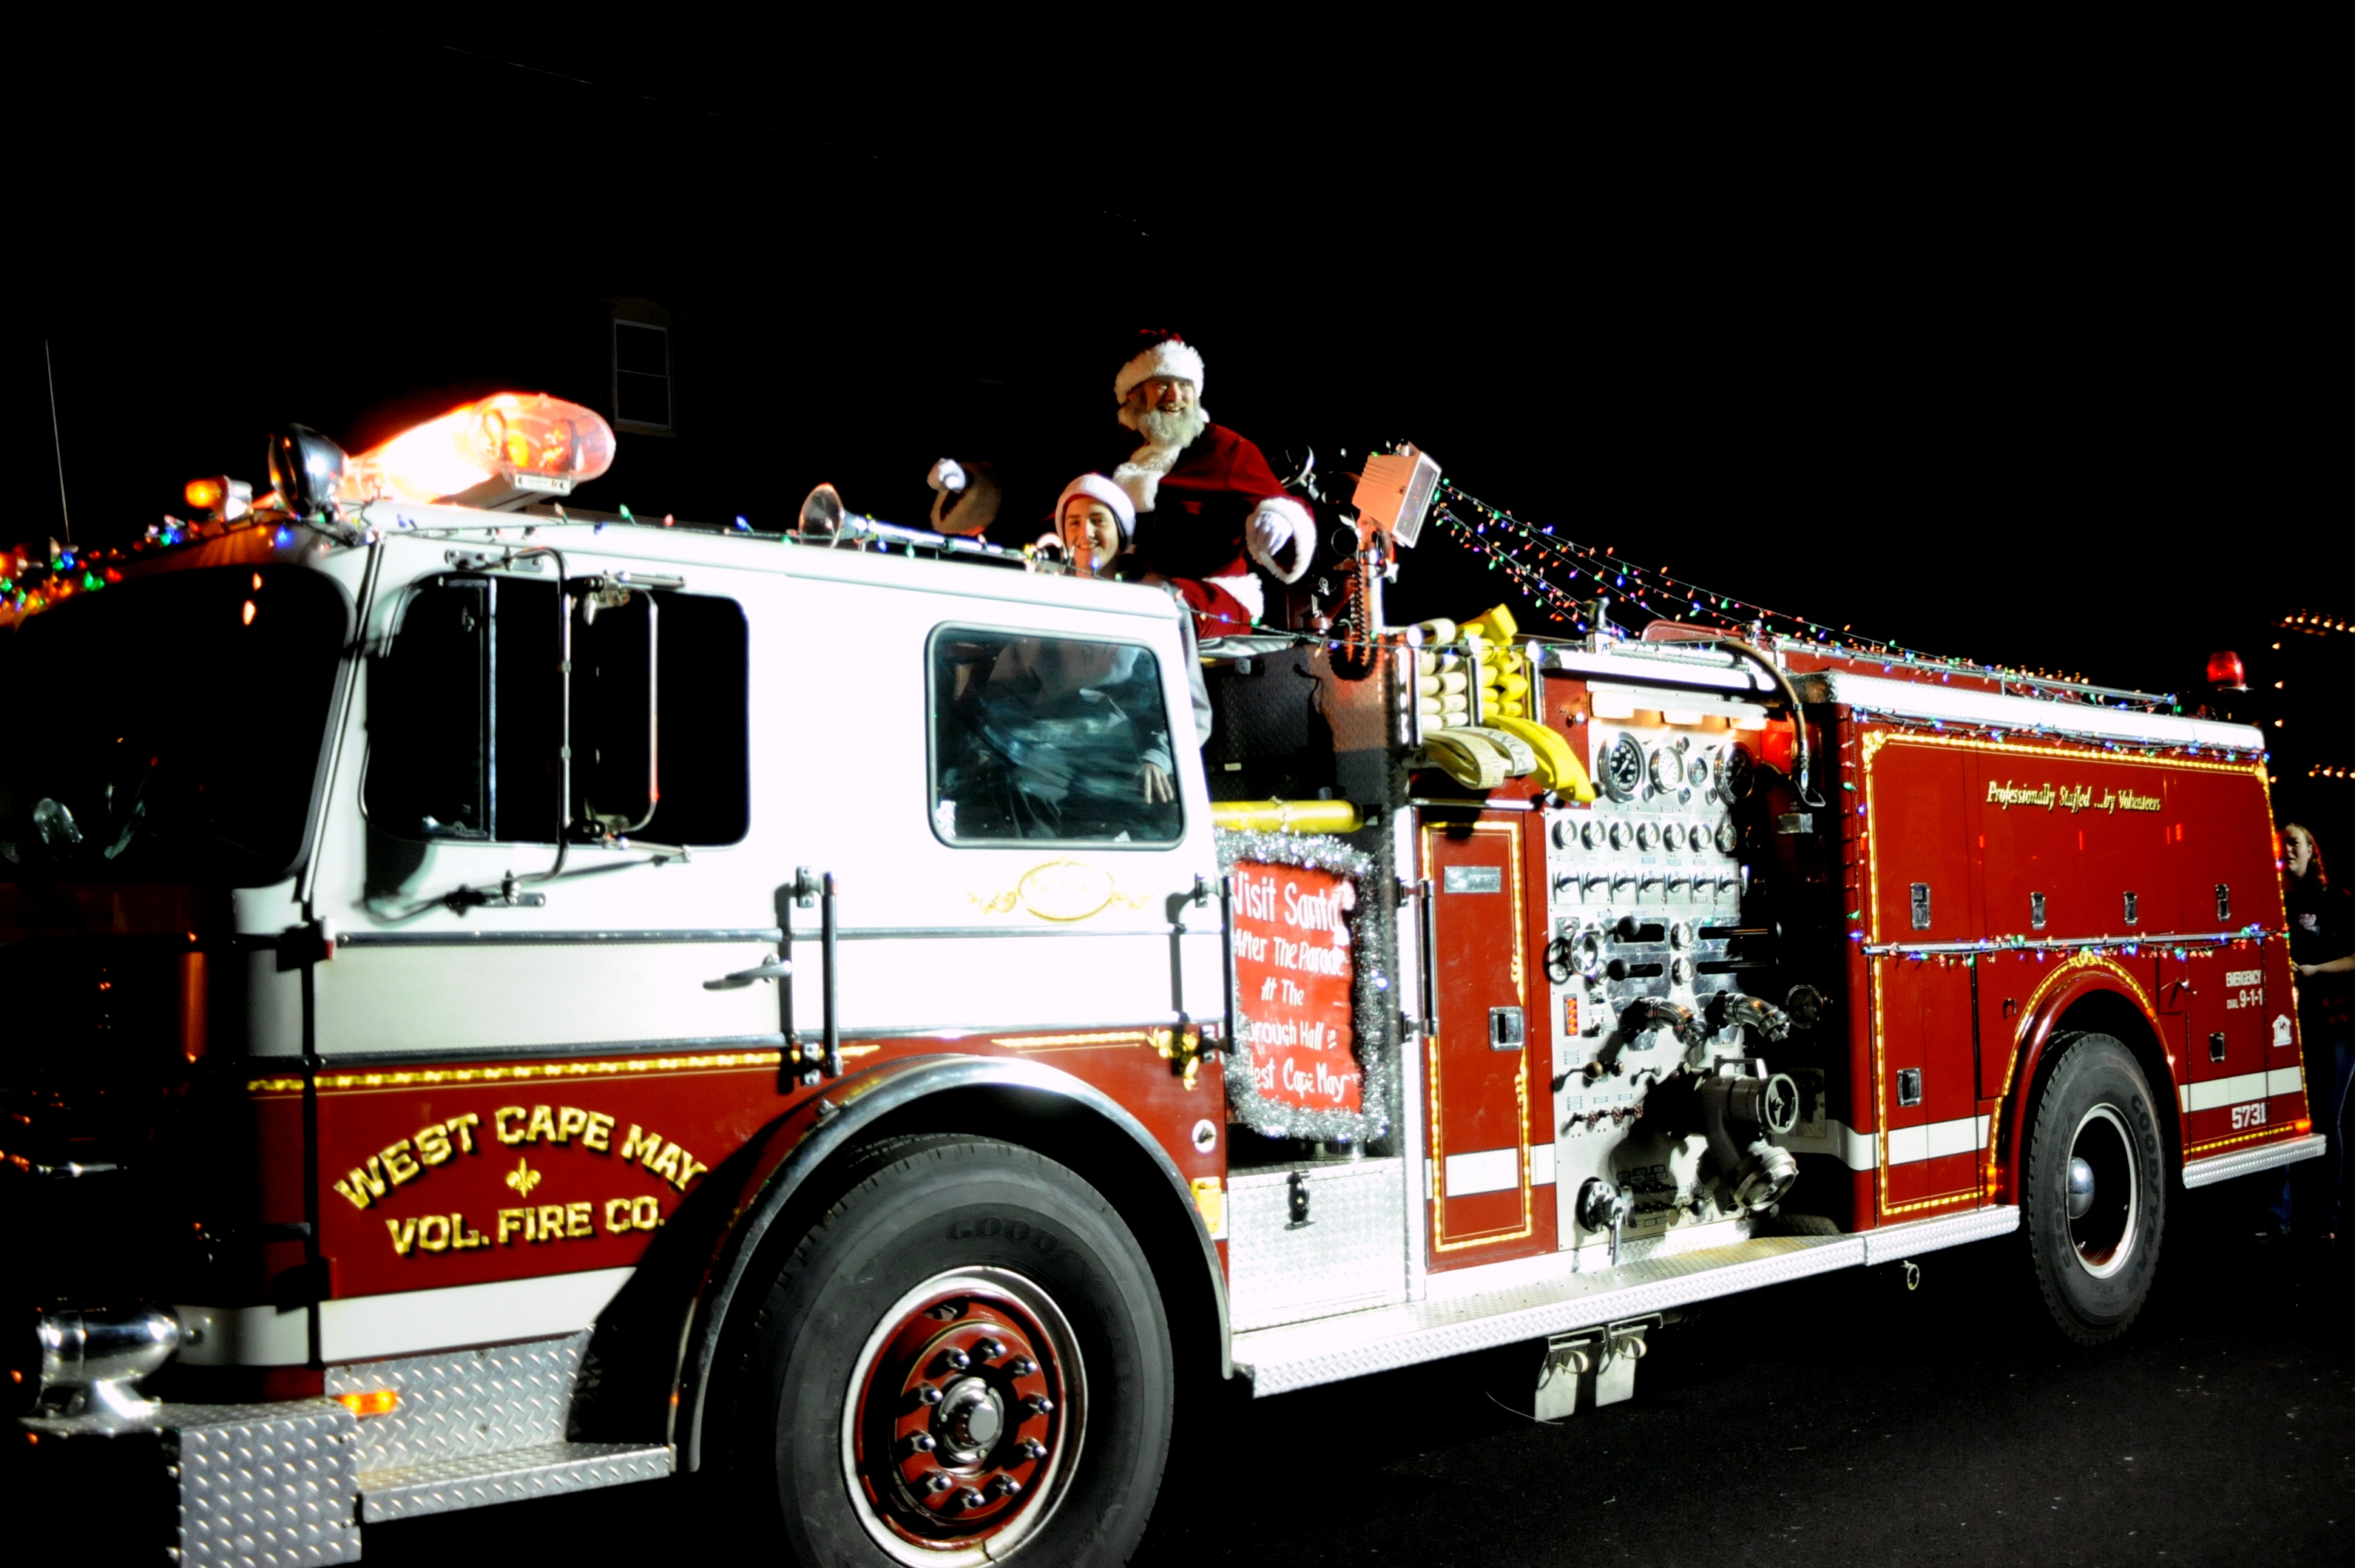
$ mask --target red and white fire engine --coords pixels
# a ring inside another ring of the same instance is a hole
[[[202,1563],[349,1562],[377,1520],[704,1471],[809,1563],[1118,1563],[1153,1509],[1178,1401],[1237,1378],[1259,1396],[1522,1342],[1540,1417],[1626,1398],[1653,1329],[1703,1299],[2011,1232],[2062,1333],[2094,1344],[2123,1332],[2149,1292],[2172,1192],[2320,1153],[2309,1123],[2259,734],[2127,694],[1678,624],[1562,640],[1520,635],[1506,615],[1389,629],[1380,590],[1427,511],[1436,467],[1411,449],[1369,462],[1315,624],[1192,647],[1170,596],[812,504],[785,537],[568,516],[559,501],[613,453],[593,414],[539,397],[478,403],[357,459],[299,427],[272,440],[272,496],[209,482],[207,517],[112,556],[0,559],[0,667],[13,701],[0,756],[0,982],[19,1466],[102,1486],[104,1530]]]

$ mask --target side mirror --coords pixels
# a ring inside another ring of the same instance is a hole
[[[325,516],[332,519],[340,517],[339,490],[348,460],[337,443],[305,425],[292,424],[270,436],[266,459],[270,480],[283,505],[302,517]]]
[[[619,837],[641,831],[653,817],[659,801],[657,598],[646,590],[593,580],[567,587],[579,594],[572,606],[572,679],[570,683],[573,818],[601,837]]]

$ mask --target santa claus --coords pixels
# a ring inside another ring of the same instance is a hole
[[[1256,444],[1210,420],[1201,402],[1206,370],[1201,354],[1175,332],[1149,331],[1139,335],[1114,379],[1118,420],[1144,442],[1108,472],[1135,505],[1135,561],[1149,573],[1168,581],[1195,611],[1199,634],[1205,638],[1244,633],[1265,613],[1265,592],[1254,565],[1283,584],[1296,582],[1306,573],[1315,554],[1315,523],[1308,507],[1287,494]]]
[[[1211,422],[1200,401],[1205,375],[1201,353],[1174,332],[1147,331],[1123,342],[1114,383],[1118,420],[1144,443],[1100,468],[1134,503],[1133,551],[1122,556],[1117,574],[1167,583],[1194,610],[1199,637],[1245,634],[1266,612],[1261,571],[1287,585],[1305,576],[1315,554],[1314,517],[1306,506],[1287,495],[1258,447],[1225,427]],[[1060,517],[1037,515],[1022,495],[1007,493],[989,464],[943,459],[931,471],[932,527],[951,534],[978,534],[1003,517],[1013,522],[1005,543],[1027,543],[1039,527],[1060,528]]]

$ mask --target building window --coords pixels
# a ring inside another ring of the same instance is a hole
[[[670,432],[675,425],[669,327],[640,321],[617,319],[613,320],[613,405],[616,426],[627,430]]]

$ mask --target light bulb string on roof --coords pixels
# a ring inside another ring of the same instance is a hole
[[[1492,525],[1517,537],[1540,552],[1554,554],[1579,570],[1593,572],[1599,582],[1682,601],[1678,610],[1703,614],[1736,626],[1757,621],[1794,627],[1811,640],[1834,641],[1852,634],[1850,626],[1838,628],[1721,592],[1617,556],[1614,549],[1600,549],[1555,533],[1550,525],[1536,525],[1469,494],[1451,481],[1442,480],[1440,492],[1471,509],[1480,520],[1470,525],[1476,535]],[[1922,658],[1933,657],[1890,641],[1864,638],[1856,643],[1864,651]],[[1639,598],[1636,603],[1657,613],[1667,613]]]
[[[1582,631],[1587,598],[1544,574],[1549,554],[1569,568],[1567,581],[1592,574],[1597,591],[1618,590],[1627,602],[1654,615],[1716,623],[1738,635],[1758,622],[1773,632],[1789,628],[1799,639],[1862,659],[1899,660],[2002,681],[2044,696],[2044,687],[2084,687],[2084,677],[1929,655],[1893,642],[1855,637],[1850,626],[1835,627],[1704,587],[1555,533],[1550,525],[1538,526],[1471,495],[1451,480],[1440,481],[1442,501],[1453,499],[1474,515],[1470,521],[1443,504],[1433,516],[1445,532],[1516,580],[1557,620],[1576,620]],[[2149,694],[2117,693],[2122,699],[2153,700]],[[1525,551],[1541,558],[1534,563],[1523,558]],[[2082,692],[2053,692],[2074,698]]]

